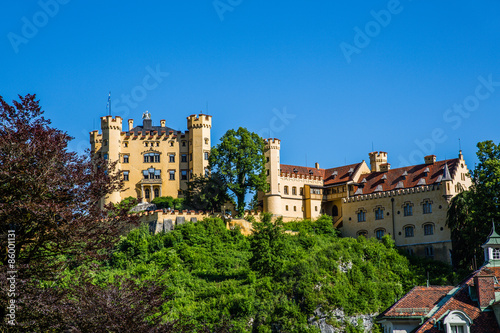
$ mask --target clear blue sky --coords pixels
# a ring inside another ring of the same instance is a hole
[[[226,130],[243,126],[264,136],[281,138],[281,163],[304,165],[319,162],[321,167],[330,167],[367,160],[371,149],[387,151],[393,168],[413,162],[421,163],[421,156],[433,153],[440,159],[457,157],[459,137],[467,163],[473,168],[477,142],[489,139],[500,142],[500,2],[491,0],[479,1],[301,1],[222,0],[218,1],[95,1],[42,0],[3,3],[0,25],[0,94],[9,102],[19,94],[36,93],[53,124],[75,137],[70,148],[81,152],[88,147],[88,133],[106,112],[108,92],[112,94],[113,114],[140,122],[142,112],[149,109],[156,124],[165,118],[169,127],[185,130],[187,115],[208,111],[213,117],[212,142],[216,143]],[[148,73],[158,71],[156,81]]]

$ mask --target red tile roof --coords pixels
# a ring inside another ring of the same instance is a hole
[[[393,317],[424,316],[437,305],[439,301],[443,299],[454,287],[452,286],[433,286],[427,287],[417,286],[411,290],[392,306],[379,315],[382,316]]]
[[[361,188],[363,194],[369,194],[380,191],[385,191],[394,190],[402,188],[410,188],[421,185],[430,185],[438,183],[440,180],[440,176],[443,176],[444,165],[447,164],[452,176],[455,173],[460,160],[457,158],[443,161],[438,161],[432,164],[423,164],[399,168],[389,170],[385,172],[373,172],[369,174],[362,175],[359,180],[360,184],[365,178],[366,180],[363,186],[357,186],[356,190]],[[404,172],[406,172],[408,176],[403,176]],[[401,181],[402,187],[398,186]]]
[[[362,162],[354,164],[332,168],[326,169],[317,169],[313,167],[307,167],[291,165],[281,164],[280,167],[282,173],[296,174],[297,175],[322,177],[324,181],[324,186],[329,185],[346,182],[352,180],[352,176],[357,170],[361,166]],[[349,174],[350,169],[354,170],[352,174]],[[334,176],[334,171],[338,172],[336,176]],[[311,170],[312,174],[309,174]]]
[[[493,311],[485,311],[480,308],[477,301],[471,299],[469,291],[469,287],[475,288],[474,276],[495,276],[500,280],[500,267],[487,267],[483,266],[477,271],[472,274],[456,287],[456,291],[452,291],[453,287],[449,286],[443,287],[415,287],[397,302],[378,316],[378,319],[391,317],[392,318],[418,316],[426,317],[424,323],[412,332],[419,333],[435,333],[442,332],[436,324],[437,320],[442,320],[445,315],[449,312],[458,310],[466,314],[472,321],[470,328],[471,333],[500,333],[500,327],[496,320]],[[430,313],[423,311],[410,312],[406,309],[413,308],[430,308]],[[496,284],[495,289],[499,288],[500,286]]]

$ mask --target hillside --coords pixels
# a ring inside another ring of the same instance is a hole
[[[104,284],[115,280],[117,276],[135,277],[144,286],[150,281],[155,281],[166,288],[165,295],[171,295],[171,300],[163,304],[162,308],[167,314],[165,319],[190,318],[196,323],[214,325],[226,317],[238,332],[269,332],[274,331],[289,332],[320,331],[307,321],[314,317],[314,312],[320,307],[323,314],[335,309],[343,309],[347,315],[376,313],[384,309],[416,284],[422,283],[422,272],[416,272],[407,259],[395,250],[391,239],[387,237],[382,240],[366,239],[339,238],[328,217],[323,217],[314,222],[307,221],[285,225],[289,229],[294,229],[299,234],[291,235],[284,233],[282,223],[270,223],[270,217],[265,217],[262,223],[255,223],[256,233],[250,237],[242,236],[239,230],[228,230],[220,219],[206,219],[197,223],[187,223],[170,232],[151,235],[146,226],[132,231],[121,240],[110,260],[99,264],[94,277],[94,283]],[[352,324],[347,326],[346,331],[357,332]],[[327,322],[335,325],[337,320],[327,318]]]

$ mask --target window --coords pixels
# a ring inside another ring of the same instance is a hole
[[[154,173],[154,179],[161,179],[161,170],[155,170]]]
[[[185,147],[186,145],[186,141],[182,141],[182,147]]]
[[[406,250],[409,255],[414,255],[414,252],[412,248],[407,248]]]
[[[284,194],[287,195],[288,195],[288,186],[284,186]]]
[[[148,147],[148,142],[144,142],[144,146],[147,147]]]
[[[173,147],[174,145],[174,141],[170,141],[170,146]]]
[[[207,144],[208,145],[209,144],[209,140],[210,139],[206,138],[204,140],[206,145]]]
[[[424,235],[433,235],[434,231],[434,225],[430,223],[424,225]]]
[[[145,198],[148,199],[150,198],[150,191],[147,187],[145,190]]]
[[[266,162],[269,162],[269,157],[266,157]]]
[[[154,190],[154,196],[155,198],[159,197],[159,190],[160,189],[156,188]]]
[[[285,208],[286,211],[288,211],[288,205],[286,205]]]
[[[190,157],[190,161],[194,160],[193,159],[193,155],[191,152]]]
[[[175,170],[170,170],[169,173],[169,180],[175,180]]]
[[[159,163],[160,161],[160,154],[156,153],[147,153],[145,154],[144,155],[144,163]]]
[[[378,207],[377,209],[376,207],[375,214],[375,220],[379,220],[383,219],[384,210],[380,207]]]
[[[128,142],[124,142],[123,145],[124,143],[124,147],[128,147]]]
[[[423,214],[428,214],[432,213],[432,204],[429,200],[425,200],[423,204]]]
[[[379,240],[383,239],[382,238],[385,234],[385,229],[379,229],[375,232],[376,234],[376,238]]]
[[[412,226],[407,226],[403,229],[405,230],[405,237],[414,237],[414,227]]]
[[[492,254],[492,259],[498,260],[499,258],[500,260],[500,248],[494,248]]]
[[[358,218],[358,222],[365,222],[366,220],[366,212],[362,210],[359,210],[357,214]]]
[[[315,211],[318,211],[318,207],[316,205],[315,207]]]
[[[462,325],[450,325],[450,329],[451,333],[465,333],[464,326]]]
[[[175,162],[175,154],[169,154],[169,162],[171,163]]]
[[[292,187],[292,195],[296,195],[297,194],[297,190],[296,187]]]
[[[268,169],[265,171],[267,172],[267,176],[271,175],[270,174],[270,170]]]
[[[129,163],[129,155],[123,155],[123,163]]]
[[[204,160],[208,160],[209,158],[209,153],[208,152],[204,152]]]
[[[187,180],[187,170],[182,170],[181,173],[181,180]]]
[[[300,195],[303,195],[304,193],[304,189],[302,186],[300,189]]]
[[[192,168],[189,172],[190,178],[191,180],[193,177],[193,172]]]
[[[186,154],[182,154],[181,157],[181,162],[187,162],[187,155]]]
[[[414,206],[410,203],[405,203],[403,207],[404,212],[404,216],[411,216],[413,215],[412,208]]]
[[[358,231],[357,234],[358,238],[360,236],[367,237],[367,231],[361,230],[363,231]]]
[[[426,246],[425,249],[425,253],[426,257],[432,258],[433,256],[434,258],[434,254],[433,247],[431,246]]]
[[[125,181],[129,181],[129,171],[123,171],[123,180]]]
[[[293,209],[294,209],[295,212],[296,210],[296,206],[295,205]]]
[[[156,147],[159,147],[159,142],[156,142]]]

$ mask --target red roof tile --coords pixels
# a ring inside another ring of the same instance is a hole
[[[356,189],[361,188],[363,194],[369,194],[380,191],[388,191],[403,188],[410,188],[421,185],[425,182],[425,185],[430,185],[438,183],[440,179],[439,178],[443,175],[444,165],[447,164],[451,174],[455,174],[459,162],[459,158],[441,161],[438,161],[432,164],[423,164],[393,169],[383,172],[373,172],[369,174],[362,175],[359,180],[360,183],[363,179],[367,179],[363,186],[357,186]],[[406,170],[407,176],[402,176]],[[397,185],[401,182],[402,187]],[[428,172],[424,171],[428,168]]]
[[[357,170],[361,165],[363,163],[358,163],[354,164],[326,169],[317,169],[313,167],[307,167],[291,165],[281,164],[280,167],[282,173],[287,173],[293,175],[293,174],[305,176],[310,176],[322,177],[324,181],[324,186],[329,185],[346,182],[352,180],[352,176]],[[350,169],[354,170],[352,174],[349,174]],[[334,174],[335,170],[337,173],[336,177]]]

